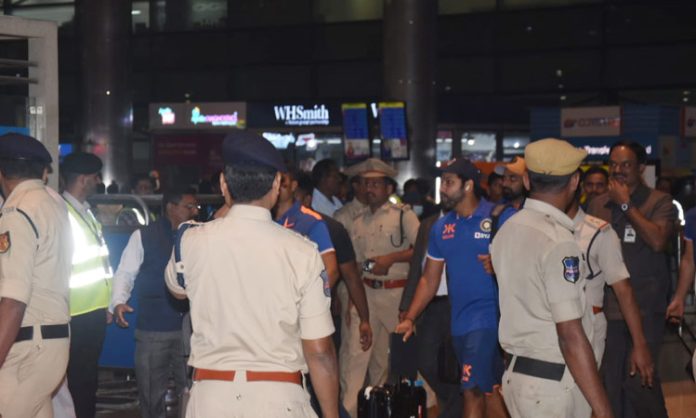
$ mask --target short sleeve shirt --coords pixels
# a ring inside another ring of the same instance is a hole
[[[181,242],[181,263],[177,266],[173,257],[167,267],[165,277],[167,285],[173,293],[186,295],[189,299],[193,331],[189,364],[194,367],[218,370],[307,371],[301,341],[326,337],[335,332],[330,311],[330,292],[322,261],[315,244],[304,237],[275,223],[266,209],[249,205],[235,204],[225,216],[184,232]],[[183,272],[185,288],[179,285],[176,274],[177,268]]]
[[[327,226],[332,243],[336,252],[337,263],[340,265],[349,262],[355,262],[356,258],[353,246],[347,231],[341,223],[327,216],[322,218]]]
[[[478,259],[479,255],[488,254],[492,224],[491,213],[494,205],[483,198],[471,217],[460,217],[454,210],[436,221],[430,231],[427,254],[428,258],[445,262],[448,279],[447,283],[451,306],[451,319],[452,335],[463,335],[479,329],[498,329],[498,293],[495,279],[485,271],[482,264]],[[502,225],[513,212],[513,210],[506,210],[500,216],[498,225]]]
[[[44,185],[40,180],[26,180],[17,185],[8,197],[2,209],[0,220],[0,298],[11,298],[27,305],[21,326],[38,325],[64,324],[70,321],[68,300],[69,296],[69,283],[72,261],[72,240],[69,220],[65,204],[51,196]]]
[[[319,252],[323,253],[335,250],[327,227],[321,215],[314,211],[301,205],[299,202],[295,202],[291,208],[286,211],[276,222],[286,228],[291,229],[307,237],[312,241],[317,244]]]
[[[345,227],[350,235],[352,228],[354,222],[364,211],[368,210],[368,206],[362,203],[356,199],[353,200],[347,203],[341,208],[334,213],[333,218],[340,222]]]
[[[556,323],[581,319],[588,339],[592,338],[591,318],[587,314],[584,288],[585,278],[580,262],[581,252],[573,236],[573,222],[561,211],[544,202],[527,198],[524,208],[506,222],[500,229],[491,246],[492,260],[498,281],[501,316],[499,328],[499,337],[501,345],[507,352],[551,362],[565,363],[557,339]]]
[[[373,212],[369,209],[365,211],[356,219],[350,232],[358,263],[362,263],[366,260],[379,256],[405,250],[415,244],[419,225],[419,219],[412,210],[406,206],[402,207],[388,202]],[[385,280],[406,279],[409,267],[409,262],[393,263],[386,276],[381,276],[365,273],[366,277],[376,280]]]

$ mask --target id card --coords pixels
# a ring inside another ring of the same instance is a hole
[[[636,232],[630,224],[626,224],[624,232],[624,235],[623,239],[624,243],[635,243],[636,241]]]

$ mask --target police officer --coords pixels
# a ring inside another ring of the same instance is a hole
[[[69,310],[68,303],[72,248],[67,210],[63,202],[52,197],[47,191],[42,179],[52,160],[46,148],[36,139],[21,134],[7,134],[0,137],[0,184],[6,200],[0,219],[0,319],[0,416],[6,418],[53,417],[51,395],[63,379],[67,367],[69,351]]]
[[[482,197],[479,171],[468,159],[459,159],[452,162],[443,169],[441,192],[443,209],[450,212],[435,222],[430,232],[426,263],[422,278],[403,320],[396,329],[396,333],[403,333],[405,341],[413,333],[415,320],[435,296],[440,284],[444,268],[447,263],[448,290],[451,307],[451,325],[452,341],[461,369],[460,389],[464,399],[463,417],[487,417],[484,393],[493,393],[494,385],[499,384],[502,361],[498,347],[498,311],[497,288],[493,277],[485,271],[479,257],[488,253],[493,223],[491,215],[495,205]],[[515,212],[511,208],[501,214],[499,221],[500,226]]]
[[[585,278],[580,263],[581,253],[573,237],[573,221],[563,212],[573,200],[579,181],[578,166],[585,157],[586,152],[558,139],[546,139],[529,144],[525,150],[525,157],[528,173],[523,180],[531,192],[522,209],[505,223],[494,238],[491,248],[492,262],[497,274],[501,315],[499,329],[499,339],[503,349],[513,356],[503,378],[503,397],[512,417],[577,417],[588,418],[592,412],[598,417],[611,417],[612,413],[606,393],[601,383],[590,343],[592,325],[586,307],[584,290]]]
[[[189,365],[195,368],[191,395],[186,414],[190,418],[247,416],[273,418],[281,416],[316,417],[303,384],[302,373],[309,371],[324,417],[338,418],[338,375],[335,351],[331,336],[334,331],[330,310],[330,289],[321,258],[314,244],[300,235],[274,223],[270,211],[277,201],[284,164],[280,154],[267,140],[250,132],[236,132],[227,136],[223,144],[224,171],[220,178],[221,188],[228,205],[234,195],[235,202],[225,217],[185,230],[166,270],[166,285],[175,296],[189,298],[193,330]]]
[[[379,159],[370,159],[362,166],[363,170],[360,174],[366,187],[369,209],[356,219],[350,232],[359,265],[364,267],[363,281],[365,285],[370,315],[370,323],[373,333],[373,346],[365,352],[360,346],[350,345],[350,352],[341,352],[341,379],[342,399],[347,410],[354,417],[357,413],[357,394],[363,385],[367,371],[369,385],[380,385],[387,379],[388,365],[389,336],[397,326],[399,305],[403,289],[407,281],[408,263],[413,253],[413,245],[416,239],[419,222],[415,213],[407,207],[390,203],[388,199],[394,189],[386,179],[396,176],[397,171]],[[354,321],[348,329],[347,338],[351,341],[359,341],[359,326]]]

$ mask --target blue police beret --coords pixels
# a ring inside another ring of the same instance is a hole
[[[480,171],[469,159],[463,158],[459,158],[450,161],[443,167],[440,170],[441,173],[452,173],[457,174],[467,179],[473,180],[475,184],[479,184],[480,180]]]
[[[60,168],[64,172],[87,175],[100,172],[103,166],[102,162],[99,157],[91,153],[81,152],[76,152],[68,155],[64,158]]]
[[[247,131],[236,131],[226,136],[223,143],[223,159],[226,164],[245,164],[273,168],[283,173],[287,170],[281,154],[269,141],[257,134]]]
[[[8,133],[0,136],[0,158],[11,160],[23,160],[34,161],[49,164],[52,162],[52,157],[46,148],[41,142],[34,138],[29,136],[17,133]]]

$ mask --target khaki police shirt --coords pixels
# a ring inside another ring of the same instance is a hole
[[[69,280],[71,272],[72,250],[71,229],[65,204],[51,196],[41,180],[26,180],[17,185],[8,197],[2,209],[0,220],[0,298],[10,298],[27,304],[21,326],[63,324],[70,322],[69,305]]]
[[[581,253],[573,237],[573,222],[566,214],[548,204],[534,199],[527,199],[524,208],[506,222],[500,229],[491,246],[492,261],[496,272],[500,290],[499,296],[501,315],[499,330],[499,338],[502,348],[510,353],[552,362],[565,363],[558,344],[557,323],[578,319],[582,319],[583,327],[587,335],[591,338],[591,318],[586,313],[585,295],[584,291],[585,277],[580,261]]]
[[[581,261],[585,266],[587,280],[585,290],[588,309],[595,307],[602,307],[604,300],[604,289],[606,284],[611,286],[620,281],[629,278],[629,273],[623,260],[621,245],[619,238],[608,222],[587,214],[579,207],[578,212],[573,220],[575,228],[574,235],[579,246],[584,256]]]
[[[330,291],[322,260],[314,244],[300,235],[275,223],[267,209],[236,203],[225,216],[197,227],[191,228],[184,233],[181,244],[181,255],[185,284],[183,289],[177,282],[175,262],[173,256],[166,270],[166,282],[171,292],[188,296],[193,328],[190,363],[192,367],[219,370],[288,371],[307,370],[300,340],[318,339],[331,335],[334,331],[330,308]]]
[[[343,225],[350,234],[355,220],[357,218],[365,211],[369,209],[368,205],[366,205],[354,198],[353,200],[347,203],[341,208],[335,212],[333,217]]]
[[[353,226],[350,232],[356,255],[357,262],[361,265],[366,260],[391,253],[405,250],[414,245],[419,227],[419,220],[413,211],[407,206],[396,205],[388,202],[373,213],[369,208],[363,212],[361,216],[355,219]],[[393,264],[386,275],[380,276],[365,272],[365,277],[378,280],[384,280],[407,279],[409,267],[409,262],[401,262]],[[402,225],[400,229],[400,215],[403,211]]]

